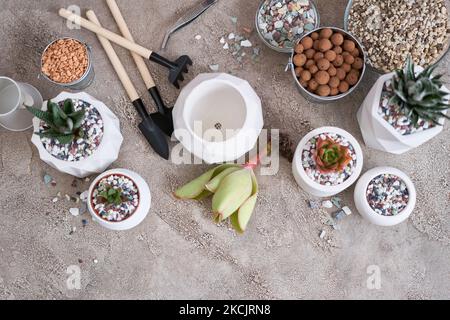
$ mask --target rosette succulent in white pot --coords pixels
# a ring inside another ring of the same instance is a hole
[[[406,174],[396,168],[388,167],[379,167],[371,170],[364,174],[358,182],[355,188],[354,197],[356,207],[360,214],[367,220],[375,225],[384,226],[394,226],[408,219],[415,207],[416,203],[416,190],[412,181]]]
[[[372,148],[394,154],[402,154],[423,144],[442,132],[449,107],[449,96],[450,92],[443,84],[441,80],[442,75],[433,75],[436,66],[431,66],[425,69],[414,65],[409,57],[405,69],[381,76],[372,88],[359,110],[357,116],[365,143]]]
[[[35,133],[32,138],[33,144],[37,147],[41,159],[49,165],[62,172],[81,178],[103,171],[117,159],[123,139],[120,130],[119,120],[105,104],[85,93],[69,93],[63,92],[55,98],[44,103],[42,110],[28,107],[29,111],[34,114],[33,124]]]
[[[88,192],[88,209],[95,221],[105,228],[116,231],[122,231],[131,229],[139,225],[145,219],[149,212],[151,205],[151,195],[149,186],[140,175],[132,171],[124,169],[114,169],[103,173],[93,181]]]
[[[348,132],[339,128],[333,127],[324,127],[312,131],[303,138],[299,144],[295,153],[293,161],[293,173],[295,179],[302,189],[314,196],[321,197],[329,197],[337,194],[347,189],[357,180],[361,173],[363,166],[363,155],[361,147],[355,138]]]
[[[200,74],[183,89],[173,109],[174,135],[188,152],[209,164],[216,164],[233,161],[243,156],[255,146],[264,124],[262,112],[261,100],[248,82],[228,74],[218,73],[211,74]]]

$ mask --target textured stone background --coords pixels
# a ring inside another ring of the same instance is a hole
[[[104,101],[120,116],[125,140],[119,159],[113,166],[130,168],[142,174],[152,188],[153,202],[151,213],[141,225],[132,231],[120,233],[110,232],[91,222],[83,229],[80,218],[69,215],[70,203],[63,201],[54,204],[50,201],[58,191],[71,194],[88,189],[88,183],[80,183],[76,189],[71,187],[72,178],[54,171],[42,162],[30,142],[31,132],[13,133],[0,129],[0,299],[59,298],[83,298],[87,299],[118,298],[174,299],[309,298],[368,298],[373,299],[450,298],[450,242],[449,129],[427,144],[402,156],[389,155],[365,148],[365,170],[382,165],[392,165],[405,171],[415,182],[418,192],[418,206],[410,220],[391,229],[371,226],[356,213],[342,222],[340,231],[333,231],[322,225],[327,213],[308,209],[305,202],[309,198],[296,184],[291,174],[290,164],[283,158],[278,176],[260,178],[261,194],[257,210],[246,235],[238,237],[225,226],[217,226],[211,222],[208,204],[175,201],[170,194],[176,187],[200,174],[206,167],[174,166],[158,158],[149,148],[134,126],[135,115],[114,72],[94,35],[86,31],[70,31],[57,13],[59,7],[75,4],[71,1],[24,1],[0,0],[0,58],[0,74],[35,85],[46,99],[56,96],[61,90],[38,78],[40,52],[52,38],[65,35],[79,37],[93,46],[95,57],[96,81],[86,92]],[[283,72],[288,58],[263,47],[255,35],[250,39],[261,47],[261,61],[254,64],[247,60],[242,67],[219,44],[219,38],[236,30],[229,17],[238,16],[238,28],[252,26],[259,0],[221,0],[215,7],[172,38],[167,55],[189,54],[196,61],[188,79],[202,72],[209,72],[209,64],[219,64],[221,72],[231,72],[249,81],[262,99],[267,127],[280,129],[289,134],[295,144],[313,127],[336,125],[349,131],[362,141],[356,118],[356,111],[376,78],[375,74],[367,74],[362,86],[351,96],[333,105],[320,106],[307,102],[296,92],[289,74]],[[131,0],[118,2],[136,40],[145,46],[158,48],[163,37],[163,31],[196,1]],[[331,1],[319,0],[318,4],[323,25],[342,26],[346,0]],[[104,1],[81,0],[77,3],[82,9],[93,8],[103,25],[113,30],[118,30]],[[166,70],[151,64],[153,73],[167,102],[173,105],[178,92],[168,84]],[[66,268],[71,265],[80,265],[82,272],[82,291],[69,291],[66,287]],[[382,273],[382,290],[366,289],[367,269],[368,265],[379,265]],[[128,52],[116,48],[138,88],[144,93],[144,87]],[[45,186],[41,179],[46,171],[54,176],[59,184],[54,188]],[[342,195],[353,209],[352,189]],[[449,55],[441,64],[441,70],[449,72]],[[327,229],[326,240],[320,240],[319,234],[322,229]],[[78,229],[73,235],[68,234],[74,225]],[[195,35],[202,35],[200,42],[194,39]]]

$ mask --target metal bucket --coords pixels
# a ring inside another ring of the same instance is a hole
[[[330,103],[340,100],[352,93],[358,87],[362,80],[366,71],[367,55],[365,50],[361,43],[353,36],[349,33],[342,29],[334,27],[321,27],[316,29],[309,32],[300,38],[296,43],[297,44],[305,37],[310,36],[312,33],[317,32],[325,28],[328,28],[341,33],[352,40],[357,44],[357,47],[361,53],[364,61],[363,68],[360,75],[359,81],[345,93],[335,96],[322,97],[318,95],[312,93],[305,89],[300,83],[295,73],[295,66],[293,62],[294,57],[296,53],[293,51],[289,60],[286,70],[287,71],[290,69],[296,85],[299,92],[309,101],[323,104]]]
[[[256,14],[255,23],[257,32],[260,38],[265,45],[273,50],[274,50],[281,53],[291,53],[293,50],[293,48],[283,48],[277,47],[268,42],[261,32],[260,28],[259,27],[259,17],[261,9],[263,5],[267,0],[263,0],[259,6]],[[316,22],[314,28],[318,28],[320,25],[320,15],[316,4],[313,0],[309,0],[310,4],[316,15]],[[298,37],[303,38],[304,34]]]
[[[90,86],[95,78],[95,74],[93,65],[92,60],[93,56],[92,55],[92,51],[91,47],[82,41],[78,39],[69,37],[65,37],[63,38],[57,39],[51,42],[45,49],[41,57],[41,76],[50,82],[61,87],[76,91],[80,91]],[[83,76],[79,79],[70,83],[59,83],[54,81],[42,72],[43,64],[43,56],[47,49],[56,42],[60,40],[64,40],[66,39],[73,40],[78,42],[82,44],[85,48],[88,56],[88,66]]]

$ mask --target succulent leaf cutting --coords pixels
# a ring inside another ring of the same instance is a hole
[[[317,142],[317,146],[315,154],[315,161],[320,171],[324,173],[334,172],[338,172],[343,171],[352,160],[349,150],[349,148],[338,143],[329,138],[324,139],[320,138]]]
[[[62,144],[69,144],[75,139],[82,138],[84,134],[81,128],[85,115],[85,110],[75,111],[74,105],[72,99],[68,99],[64,101],[63,107],[61,107],[56,103],[49,100],[47,104],[47,111],[43,111],[39,109],[26,106],[27,110],[39,119],[45,123],[48,128],[44,131],[34,133],[43,138],[48,138],[57,140]]]
[[[450,119],[444,112],[450,108],[448,100],[448,93],[442,90],[443,84],[441,80],[443,75],[433,75],[436,65],[427,68],[417,75],[415,72],[415,67],[411,57],[408,57],[405,68],[401,70],[396,71],[396,75],[393,79],[392,85],[395,95],[391,98],[390,103],[398,105],[404,114],[410,119],[413,124],[417,127],[421,119],[431,122],[436,125],[441,125],[440,120],[444,118]]]
[[[175,191],[174,195],[180,199],[184,199],[201,200],[212,195],[212,209],[214,216],[214,221],[219,223],[229,218],[232,226],[239,234],[245,232],[256,205],[259,189],[258,182],[253,170],[260,162],[261,157],[270,151],[270,144],[266,149],[258,156],[256,160],[251,161],[245,165],[231,164],[226,164],[220,165],[212,169]]]

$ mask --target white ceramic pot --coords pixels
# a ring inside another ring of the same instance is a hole
[[[200,74],[183,89],[173,109],[174,129],[174,135],[182,144],[184,148],[196,157],[210,164],[234,161],[244,155],[254,147],[264,125],[260,99],[247,81],[238,78],[227,74],[214,73],[216,74]]]
[[[62,172],[81,178],[94,174],[102,172],[114,162],[118,157],[123,138],[120,131],[120,124],[119,120],[111,110],[103,103],[84,92],[78,93],[71,93],[63,92],[55,98],[51,100],[56,103],[69,99],[77,99],[87,102],[95,107],[100,114],[103,121],[103,136],[100,144],[94,151],[92,155],[80,161],[64,161],[57,158],[50,154],[45,148],[39,136],[33,134],[32,141],[37,148],[41,159],[52,167]],[[34,132],[39,132],[40,120],[36,118],[33,119]],[[47,105],[46,100],[43,105],[42,109],[46,111]]]
[[[295,179],[302,189],[314,196],[319,197],[329,197],[340,193],[348,188],[353,184],[354,184],[360,175],[363,167],[363,155],[361,147],[355,138],[348,132],[339,128],[333,127],[323,127],[314,130],[305,136],[300,142],[296,150],[293,162],[293,174]],[[354,149],[356,156],[356,164],[353,173],[341,184],[329,186],[321,184],[308,176],[302,164],[302,155],[308,142],[313,138],[323,133],[335,133],[347,139]]]
[[[442,132],[444,126],[438,126],[412,134],[406,135],[402,135],[378,113],[382,90],[386,82],[392,79],[395,73],[391,73],[380,77],[374,85],[364,101],[357,114],[359,124],[366,145],[371,148],[394,154],[402,154],[423,144]],[[424,68],[417,67],[416,72],[421,72]],[[450,93],[448,89],[443,86],[442,90]],[[441,124],[444,125],[444,120],[442,117]]]
[[[88,199],[88,209],[95,221],[105,228],[116,231],[123,231],[131,229],[137,226],[145,219],[149,212],[151,205],[151,194],[149,186],[143,178],[138,174],[132,171],[124,169],[114,169],[103,173],[94,180],[89,188]],[[131,216],[124,220],[119,222],[108,221],[102,218],[95,210],[92,203],[92,195],[95,188],[101,179],[112,175],[118,175],[127,177],[134,182],[138,189],[139,195],[139,204],[135,212]]]
[[[409,218],[415,208],[416,202],[416,190],[412,181],[406,174],[396,168],[388,167],[377,167],[365,173],[358,182],[355,188],[354,197],[355,204],[357,209],[363,218],[376,225],[383,226],[393,226],[401,223]],[[390,174],[398,177],[406,183],[409,195],[408,205],[398,215],[392,216],[384,216],[374,211],[368,203],[366,194],[367,192],[368,186],[372,180],[382,174]]]

